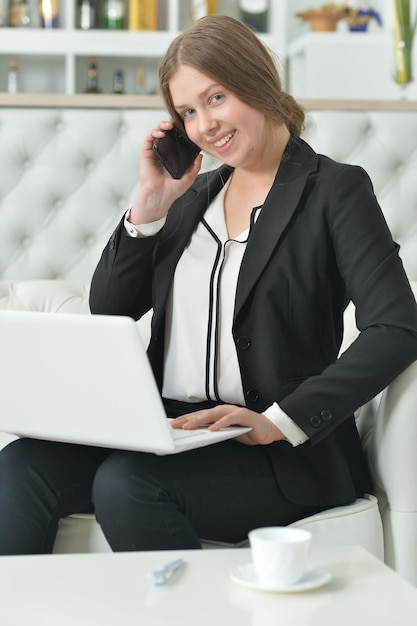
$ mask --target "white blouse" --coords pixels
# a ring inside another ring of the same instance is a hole
[[[227,183],[206,212],[190,242],[184,251],[176,268],[166,313],[164,383],[162,392],[164,397],[187,402],[196,402],[208,400],[241,405],[245,404],[237,356],[232,334],[233,313],[238,274],[249,235],[250,227],[233,240],[228,238],[224,215],[224,197],[227,187]],[[252,223],[259,213],[258,209],[253,214]]]
[[[177,264],[167,305],[166,316],[164,370],[162,395],[166,398],[192,403],[210,400],[245,406],[244,397],[236,349],[232,334],[232,328],[236,289],[240,267],[250,233],[263,207],[257,207],[252,210],[249,228],[234,239],[228,238],[224,214],[224,198],[229,181],[209,207]],[[283,432],[292,445],[299,445],[309,438],[275,403],[263,413]],[[142,237],[156,234],[163,226],[165,218],[152,224],[137,226],[128,222],[130,209],[125,216],[125,228],[131,237]]]

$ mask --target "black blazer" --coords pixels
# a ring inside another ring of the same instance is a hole
[[[375,197],[368,175],[362,168],[337,163],[315,152],[299,137],[291,137],[274,182],[248,242],[237,284],[233,330],[247,407],[260,413],[275,401],[308,434],[309,442],[295,448],[282,441],[266,447],[277,479],[286,496],[292,501],[321,506],[331,506],[348,502],[372,488],[352,413],[380,392],[394,378],[417,358],[417,307],[398,253]],[[218,193],[231,173],[227,166],[199,176],[192,187],[170,208],[165,226],[156,236],[136,239],[128,237],[121,221],[107,245],[92,279],[90,305],[92,313],[123,314],[138,319],[153,306],[152,335],[148,351],[158,384],[162,384],[165,306],[176,264],[212,198]],[[348,350],[338,359],[343,333],[343,312],[350,300],[354,302],[360,335]]]

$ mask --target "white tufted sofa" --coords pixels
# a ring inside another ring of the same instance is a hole
[[[105,242],[133,197],[137,183],[138,154],[144,135],[164,113],[160,108],[129,109],[120,107],[80,108],[70,106],[2,107],[0,103],[0,308],[88,313],[88,287],[91,276]],[[390,565],[417,586],[417,456],[414,451],[417,440],[417,365],[413,365],[380,396],[360,411],[358,422],[375,485],[375,493],[349,507],[336,509],[296,523],[311,528],[317,541],[323,543],[361,543]],[[341,161],[360,164],[369,172],[394,238],[401,244],[401,255],[413,287],[417,286],[417,106],[409,103],[385,106],[381,103],[306,102],[307,114],[305,137],[315,149]],[[55,547],[56,552],[110,550],[92,516],[78,515],[62,520]],[[353,308],[347,310],[344,349],[356,335]],[[10,435],[0,433],[0,447],[12,439]],[[149,333],[146,320],[141,326],[143,334]]]

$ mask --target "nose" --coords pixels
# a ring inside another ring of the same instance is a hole
[[[198,118],[199,122],[199,131],[201,135],[208,135],[212,134],[216,127],[216,122],[211,112],[212,111],[205,111],[200,113]]]

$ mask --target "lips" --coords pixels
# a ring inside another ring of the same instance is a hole
[[[231,139],[234,135],[234,133],[229,133],[229,134],[223,137],[219,140],[214,143],[214,147],[219,148],[220,148],[226,145]]]

